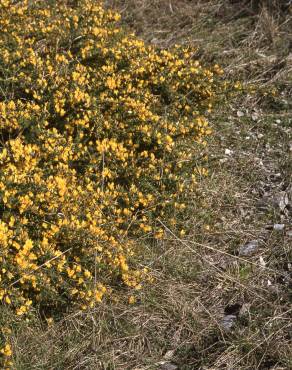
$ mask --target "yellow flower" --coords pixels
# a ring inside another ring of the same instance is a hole
[[[136,300],[134,296],[130,296],[128,300],[129,304],[133,304],[137,301]]]
[[[11,300],[9,296],[6,296],[5,298],[5,302],[10,305],[11,304]]]
[[[6,344],[0,351],[4,356],[10,357],[12,356],[12,352],[10,344]]]

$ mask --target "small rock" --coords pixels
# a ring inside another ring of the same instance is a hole
[[[259,140],[260,139],[264,137],[265,136],[261,133],[260,132],[257,136]]]
[[[285,228],[285,224],[274,224],[273,227],[274,230],[277,231],[281,231]]]
[[[228,331],[232,328],[237,318],[237,315],[232,314],[230,315],[225,315],[221,321],[220,325],[221,323],[222,328]]]
[[[248,256],[252,255],[258,250],[259,246],[259,241],[257,240],[252,240],[239,248],[239,256]]]
[[[238,118],[239,117],[243,117],[244,115],[244,113],[242,111],[238,110],[237,113]]]
[[[286,233],[287,236],[292,238],[292,230],[288,230]]]
[[[281,122],[281,120],[280,119],[276,119],[275,123],[276,122],[278,124],[282,123]]]
[[[162,363],[161,364],[160,369],[163,370],[178,370],[178,366],[170,362],[164,362]]]
[[[225,149],[225,155],[229,155],[229,156],[233,154],[234,152],[233,151],[229,149]]]

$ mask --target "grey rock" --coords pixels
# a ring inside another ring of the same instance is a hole
[[[285,224],[275,224],[274,223],[273,228],[275,231],[280,231],[284,230],[285,226]]]
[[[257,240],[252,240],[239,248],[239,256],[248,256],[252,255],[258,250],[259,246],[259,241]]]
[[[225,329],[227,331],[231,330],[236,320],[237,316],[233,314],[229,314],[231,315],[225,315],[221,321],[221,323],[220,323],[223,329]]]
[[[225,155],[226,155],[230,156],[234,154],[234,151],[227,148],[225,150]]]
[[[165,362],[161,364],[160,369],[163,370],[178,370],[178,366],[173,363],[169,362]]]

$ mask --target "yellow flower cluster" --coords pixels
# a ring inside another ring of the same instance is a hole
[[[128,286],[139,289],[144,276],[147,272],[134,269],[130,262],[135,251],[135,237],[146,234],[161,238],[162,230],[155,228],[155,218],[172,216],[172,209],[184,209],[183,195],[194,186],[198,170],[197,155],[199,146],[205,144],[205,137],[211,133],[206,117],[222,87],[219,76],[223,71],[216,65],[208,70],[193,58],[191,48],[176,46],[172,51],[158,50],[124,31],[118,24],[120,16],[113,11],[105,10],[99,0],[57,1],[0,0],[0,265],[0,298],[3,304],[10,305],[19,316],[26,314],[30,307],[36,306],[57,308],[67,302],[77,302],[84,308],[92,306],[110,291],[110,282],[122,281]]]

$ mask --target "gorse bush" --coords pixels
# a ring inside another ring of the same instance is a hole
[[[119,14],[104,9],[97,0],[28,1],[0,0],[0,219],[1,305],[9,306],[20,318],[28,313],[30,307],[57,307],[78,303],[82,308],[91,307],[119,283],[139,290],[147,271],[135,268],[130,261],[135,252],[135,238],[147,234],[155,238],[162,237],[162,230],[154,223],[158,217],[172,222],[173,209],[183,210],[185,195],[195,186],[197,174],[206,173],[198,161],[198,148],[205,144],[205,136],[211,133],[205,114],[210,112],[214,101],[224,88],[219,76],[222,72],[217,65],[208,70],[193,58],[191,48],[177,46],[171,51],[157,50],[118,27]],[[10,348],[3,347],[2,354],[10,356]]]

